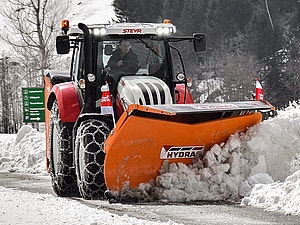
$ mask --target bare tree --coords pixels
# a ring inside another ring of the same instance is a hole
[[[2,0],[0,12],[3,17],[4,15],[5,26],[3,30],[0,30],[0,40],[8,45],[11,51],[3,53],[0,63],[0,96],[1,100],[0,119],[1,124],[0,131],[6,133],[16,132],[22,122],[22,98],[21,87],[31,87],[42,86],[43,80],[44,70],[50,68],[53,62],[53,55],[55,47],[55,36],[58,32],[60,27],[60,21],[63,19],[69,5],[69,1],[46,0]]]
[[[0,100],[1,98],[0,105],[1,105],[0,110],[1,114],[0,115],[0,133],[15,133],[19,127],[22,120],[21,112],[22,102],[21,94],[19,90],[21,85],[22,81],[21,79],[15,79],[14,74],[22,73],[18,68],[18,63],[12,61],[8,56],[0,58]]]
[[[3,6],[0,10],[0,12],[6,19],[6,23],[5,32],[2,31],[0,35],[0,39],[12,47],[19,62],[23,62],[27,69],[28,74],[35,75],[38,73],[42,73],[50,66],[55,46],[55,39],[54,37],[57,33],[59,29],[59,24],[67,10],[70,1],[42,0],[8,0],[3,2]],[[36,85],[36,82],[30,81],[35,78],[29,76],[29,84]],[[37,84],[41,84],[41,79],[37,80]]]
[[[254,86],[254,80],[257,76],[256,72],[259,68],[253,57],[244,55],[228,54],[224,58],[218,68],[217,72],[219,77],[223,79],[222,91],[223,99],[226,101],[237,101],[248,100],[252,98],[251,93],[254,92],[255,87]]]
[[[9,88],[7,88],[7,85],[5,77],[8,73],[8,57],[5,57],[0,59],[1,66],[0,77],[1,96],[1,113],[2,111],[1,116],[2,120],[1,121],[1,132],[6,133],[8,133],[9,116],[8,112],[9,107],[9,103],[8,92]]]

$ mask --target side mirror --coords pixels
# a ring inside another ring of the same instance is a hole
[[[58,54],[68,54],[70,50],[70,46],[69,37],[70,36],[64,35],[61,36],[57,36],[56,39],[56,50]]]
[[[113,51],[113,46],[111,45],[107,45],[109,44],[105,45],[104,54],[107,55],[111,55]]]
[[[197,52],[205,52],[206,50],[206,39],[204,34],[200,33],[197,33],[193,34],[194,39],[193,40],[194,46],[194,50]]]

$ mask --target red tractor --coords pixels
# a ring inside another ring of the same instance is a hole
[[[178,162],[189,164],[198,152],[209,150],[211,146],[227,140],[230,135],[260,122],[262,118],[260,110],[269,110],[270,106],[266,102],[259,101],[195,104],[188,90],[184,64],[179,50],[171,44],[184,41],[193,45],[196,52],[204,52],[206,47],[205,36],[199,33],[186,37],[175,37],[176,27],[168,22],[164,23],[123,23],[108,25],[86,25],[81,23],[77,26],[70,28],[67,21],[63,21],[63,34],[57,37],[56,44],[58,54],[67,54],[72,50],[70,61],[70,70],[66,72],[51,72],[45,77],[47,140],[47,166],[52,178],[53,190],[60,196],[81,196],[86,199],[101,198],[106,190],[119,193],[125,185],[135,189],[140,183],[147,183],[155,179],[162,164],[167,159],[169,163]],[[126,65],[129,69],[114,70],[112,61],[116,52],[121,51],[122,43],[137,56],[126,57],[116,60],[115,64]],[[108,101],[109,114],[100,106]],[[175,73],[175,66],[180,68],[181,73]],[[175,55],[179,61],[175,64]]]

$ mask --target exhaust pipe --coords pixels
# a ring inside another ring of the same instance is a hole
[[[88,81],[87,76],[88,74],[92,73],[92,41],[89,29],[88,28],[85,24],[79,22],[78,27],[83,31],[84,35],[84,57],[85,61],[84,64],[84,68],[85,74],[84,72],[85,86],[85,95],[83,109],[81,113],[91,113],[95,112],[95,95],[96,93],[95,88],[92,83]]]

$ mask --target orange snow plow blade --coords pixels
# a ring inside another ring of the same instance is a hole
[[[113,130],[105,142],[105,147],[106,155],[104,165],[104,170],[105,182],[108,190],[115,191],[121,191],[124,185],[128,185],[132,188],[138,187],[140,183],[148,183],[159,175],[159,170],[166,159],[170,163],[179,162],[190,164],[198,151],[207,151],[215,144],[219,144],[226,141],[231,134],[244,131],[249,127],[259,123],[262,119],[262,115],[257,110],[270,110],[271,106],[260,101],[250,101],[248,102],[203,104],[169,105],[155,105],[148,106],[134,105],[130,105],[127,111],[121,117]]]

